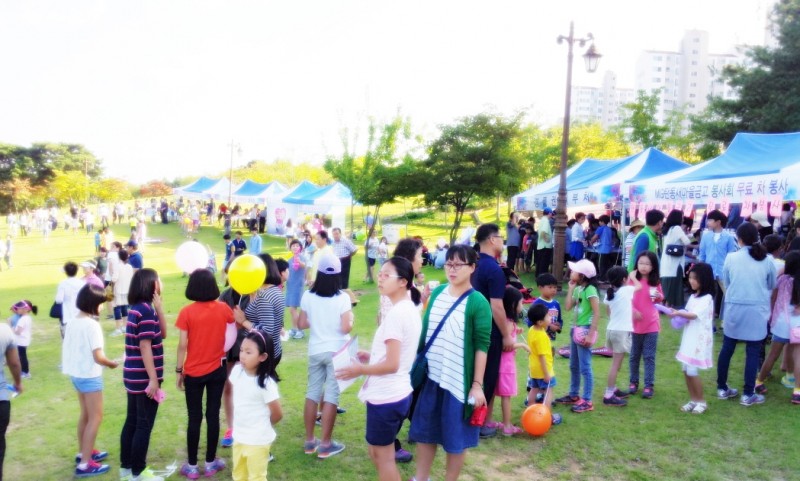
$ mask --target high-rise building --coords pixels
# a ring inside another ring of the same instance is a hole
[[[643,90],[649,93],[654,90],[661,90],[661,102],[655,117],[659,123],[664,123],[671,112],[682,108],[689,114],[700,113],[707,107],[709,95],[731,98],[735,97],[735,92],[719,78],[725,65],[741,63],[745,61],[745,57],[739,53],[729,53],[719,54],[709,52],[709,37],[706,31],[692,30],[685,33],[678,51],[663,51],[649,50],[642,52],[636,64],[635,91]]]
[[[635,89],[617,87],[616,73],[606,72],[601,87],[572,86],[571,119],[578,121],[596,121],[607,127],[619,125],[623,119],[622,105],[635,101],[637,91],[642,90],[649,94],[654,90],[660,90],[661,101],[656,112],[656,120],[663,124],[669,118],[670,112],[681,109],[688,114],[700,113],[708,106],[708,95],[734,99],[736,93],[721,80],[720,75],[726,65],[743,63],[747,58],[738,51],[731,53],[709,53],[709,34],[705,31],[694,30],[686,32],[677,51],[646,50],[641,53],[636,63]]]
[[[573,121],[584,122],[599,122],[605,128],[618,125],[622,121],[621,114],[621,105],[635,100],[635,92],[631,88],[617,88],[617,78],[615,72],[607,71],[603,78],[602,87],[573,86],[570,110],[570,117]]]

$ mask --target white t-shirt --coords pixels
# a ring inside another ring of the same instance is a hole
[[[632,302],[634,291],[634,286],[625,285],[616,290],[613,300],[609,301],[607,297],[603,300],[604,304],[609,305],[610,311],[609,321],[607,329],[610,330],[629,332],[633,332],[632,306]]]
[[[349,334],[341,333],[341,315],[352,310],[350,298],[347,294],[341,292],[329,298],[319,296],[307,290],[302,296],[300,306],[301,310],[306,312],[310,328],[308,351],[308,356],[328,352],[337,352],[350,338]]]
[[[382,404],[396,402],[408,396],[412,391],[409,373],[415,358],[421,332],[421,318],[418,307],[414,305],[412,301],[404,299],[393,306],[382,321],[374,336],[370,356],[370,364],[376,364],[384,361],[387,353],[386,342],[390,340],[400,341],[401,350],[399,367],[396,373],[376,376],[369,376],[359,392],[359,399],[363,402],[369,402],[373,404]]]
[[[69,277],[60,282],[58,286],[55,301],[62,304],[62,319],[65,324],[78,315],[79,311],[76,305],[77,295],[86,283],[83,279],[76,277]]]
[[[65,331],[65,335],[62,346],[62,372],[66,375],[78,378],[94,378],[102,375],[102,366],[96,363],[93,356],[93,350],[104,348],[104,340],[101,326],[97,320],[82,315],[69,320]]]
[[[466,403],[464,391],[464,358],[465,312],[467,301],[466,299],[457,306],[446,320],[446,325],[442,328],[426,355],[429,370],[428,377],[442,388],[448,391],[461,403]],[[426,342],[430,338],[443,317],[458,298],[450,295],[449,288],[445,288],[435,299],[430,311],[428,329],[425,338]]]
[[[274,380],[268,376],[265,380],[265,387],[261,388],[258,384],[258,377],[248,375],[240,364],[236,364],[232,369],[229,379],[233,387],[233,400],[235,413],[233,430],[235,434],[237,443],[254,446],[264,446],[271,445],[276,437],[276,433],[270,421],[271,413],[268,404],[280,398],[278,387]]]
[[[16,346],[28,347],[30,345],[32,332],[32,320],[31,316],[26,314],[20,317],[14,329],[15,339]]]

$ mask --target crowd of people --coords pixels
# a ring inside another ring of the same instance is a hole
[[[299,238],[287,238],[288,261],[264,253],[257,223],[249,225],[251,238],[226,233],[225,271],[244,253],[256,254],[266,266],[263,285],[245,296],[229,287],[222,290],[210,268],[190,272],[185,294],[188,303],[177,316],[176,388],[185,393],[187,410],[187,459],[179,473],[190,480],[229,469],[217,452],[219,446],[232,448],[232,479],[266,479],[277,424],[282,418],[278,370],[283,354],[282,340],[308,338],[308,374],[303,414],[305,429],[304,452],[324,460],[346,449],[334,436],[336,417],[341,414],[339,382],[366,375],[357,397],[367,405],[365,436],[379,479],[400,480],[397,463],[416,459],[415,480],[429,480],[438,445],[446,451],[446,479],[458,479],[467,451],[487,437],[522,433],[511,419],[511,401],[517,394],[516,352],[524,350],[528,358],[526,403],[566,404],[574,414],[594,411],[592,351],[602,324],[601,304],[608,312],[605,341],[613,357],[602,399],[605,406],[622,408],[634,394],[650,400],[656,394],[657,353],[662,313],[683,333],[675,359],[682,365],[689,398],[680,410],[700,415],[710,409],[698,371],[713,368],[714,331],[719,330],[722,345],[717,358],[717,398],[738,398],[743,407],[764,403],[767,379],[782,355],[783,384],[792,388],[791,403],[800,404],[800,348],[800,242],[794,241],[800,228],[772,232],[767,216],[756,212],[730,233],[727,215],[715,209],[704,216],[705,230],[690,233],[692,222],[679,211],[647,211],[644,223],[634,221],[624,242],[613,214],[591,218],[579,213],[571,220],[567,288],[563,314],[552,259],[552,212],[546,209],[538,221],[511,214],[504,233],[497,224],[481,224],[475,231],[475,245],[437,245],[437,252],[428,254],[420,238],[400,239],[390,257],[388,244],[372,234],[364,244],[369,267],[367,281],[376,280],[381,303],[371,350],[357,353],[359,362],[335,370],[333,356],[349,343],[355,299],[348,294],[350,263],[360,248],[339,230],[299,231]],[[78,264],[67,261],[55,298],[63,336],[62,371],[71,378],[80,406],[75,476],[88,477],[108,472],[107,453],[94,447],[102,419],[103,367],[116,368],[118,363],[106,357],[99,321],[104,303],[117,324],[111,336],[124,336],[123,383],[127,393],[127,413],[120,437],[120,479],[140,481],[164,479],[147,467],[147,450],[163,393],[164,367],[170,358],[163,345],[168,329],[157,271],[146,267],[134,236],[123,246],[101,227],[96,258]],[[0,331],[0,342],[18,394],[31,371],[26,353],[36,306],[26,299],[12,305],[13,315]],[[557,397],[553,343],[562,330],[569,319],[569,380],[567,393]],[[510,286],[502,262],[512,269],[535,272],[539,295],[524,313],[521,290]],[[728,384],[729,363],[738,343],[746,344],[742,392]],[[442,264],[447,283],[424,282],[423,263]],[[408,439],[416,444],[415,456],[402,446],[398,432],[410,418]],[[207,423],[204,464],[198,462],[202,419]],[[628,355],[629,384],[619,388],[617,380]],[[10,391],[0,391],[0,423],[3,415]],[[500,416],[494,416],[495,398],[499,396]],[[561,423],[561,414],[552,413],[552,425]],[[220,411],[225,411],[226,431],[221,428]],[[527,321],[527,334],[518,324],[523,316]],[[284,329],[287,306],[291,329]]]

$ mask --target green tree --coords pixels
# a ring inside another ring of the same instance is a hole
[[[414,156],[417,139],[412,135],[410,120],[397,115],[393,120],[380,126],[375,119],[371,119],[367,128],[367,144],[363,154],[356,154],[356,139],[351,141],[348,130],[344,129],[341,133],[343,152],[340,156],[329,157],[324,166],[327,172],[350,189],[354,200],[366,206],[374,206],[374,216],[377,220],[382,205],[392,202],[399,196],[409,194],[409,179],[416,163]],[[375,228],[375,222],[370,227],[367,238],[371,236]]]
[[[650,95],[643,90],[639,90],[635,101],[623,105],[624,117],[622,127],[628,131],[627,136],[629,142],[642,148],[653,147],[662,148],[665,135],[668,131],[668,127],[659,124],[656,120],[656,114],[660,101],[661,90],[652,90]]]
[[[66,172],[55,171],[53,180],[47,184],[47,191],[48,197],[53,199],[60,205],[64,205],[72,203],[82,203],[87,201],[91,190],[90,182],[83,172],[73,171]]]
[[[113,202],[132,199],[132,185],[122,179],[110,178],[96,179],[92,184],[92,189],[94,197],[103,202]]]
[[[756,46],[745,49],[748,61],[740,65],[728,65],[723,70],[721,77],[737,94],[736,98],[711,97],[705,112],[692,118],[692,128],[700,136],[708,141],[728,144],[739,131],[774,133],[800,131],[800,61],[800,0],[780,0],[775,5],[771,17],[772,28],[778,40],[777,47]]]
[[[304,180],[320,185],[329,184],[332,180],[332,176],[321,166],[304,162],[296,163],[283,159],[277,159],[271,162],[256,160],[250,161],[246,166],[233,170],[234,185],[247,179],[257,182],[265,183],[276,181],[288,186],[293,186]]]
[[[462,118],[457,124],[442,126],[440,136],[430,145],[428,158],[423,162],[423,168],[418,172],[413,186],[416,192],[423,195],[426,204],[449,205],[455,209],[455,218],[450,230],[451,244],[455,239],[465,212],[475,200],[493,199],[498,193],[507,198],[518,191],[522,180],[519,173],[524,171],[523,157],[513,144],[520,134],[520,116],[508,119],[498,115],[482,113],[474,116]]]

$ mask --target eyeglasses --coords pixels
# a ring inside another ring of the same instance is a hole
[[[402,278],[402,276],[389,274],[382,272],[378,272],[377,276],[380,278],[398,278],[396,279]]]
[[[463,263],[445,263],[444,266],[445,269],[457,272],[463,268],[465,266],[467,266],[471,264]]]
[[[504,240],[502,236],[498,235],[492,235],[491,238],[497,238],[501,240],[502,241]]]

